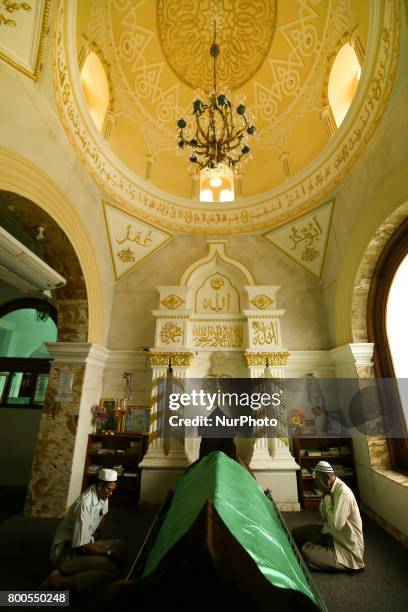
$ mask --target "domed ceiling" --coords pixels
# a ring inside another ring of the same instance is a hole
[[[161,224],[166,204],[174,207],[172,218],[182,220],[173,227],[186,230],[186,209],[203,211],[202,204],[192,197],[193,169],[185,157],[178,154],[176,121],[181,117],[191,121],[192,102],[197,96],[197,90],[208,91],[212,80],[212,59],[209,54],[215,20],[221,53],[217,61],[218,89],[227,88],[235,102],[243,100],[254,117],[257,132],[251,143],[252,157],[242,168],[242,203],[253,205],[260,203],[252,224],[226,222],[218,231],[244,231],[252,228],[273,225],[273,219],[285,206],[282,201],[262,217],[266,202],[298,185],[298,196],[284,199],[287,206],[319,200],[322,184],[335,179],[327,159],[330,154],[333,162],[344,144],[340,136],[353,113],[353,103],[344,123],[332,139],[322,117],[322,110],[327,103],[328,78],[336,53],[356,33],[366,58],[355,100],[359,99],[360,108],[376,70],[386,61],[380,97],[388,96],[397,42],[389,34],[387,42],[379,37],[385,22],[390,29],[395,15],[389,3],[380,10],[364,0],[240,0],[94,0],[86,2],[69,3],[60,2],[58,21],[61,33],[56,45],[57,97],[65,126],[82,151],[80,157],[92,154],[93,176],[103,183],[106,190],[128,209],[142,204],[146,218]],[[102,61],[109,83],[109,137],[98,134],[89,114],[84,111],[85,96],[78,86],[83,59],[92,50]],[[313,188],[307,192],[305,180],[310,179],[312,168],[324,178],[312,178]],[[378,122],[380,103],[369,110],[370,120]],[[66,45],[72,38],[76,28],[76,56]],[[210,219],[202,216],[202,228],[190,231],[205,231]],[[222,204],[222,210],[232,210],[236,204]],[[101,161],[101,156],[115,165],[108,168]],[[370,19],[369,11],[374,11],[376,19]],[[338,161],[337,170],[345,171]]]

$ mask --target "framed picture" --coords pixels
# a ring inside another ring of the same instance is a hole
[[[117,404],[117,400],[113,398],[101,398],[99,404],[99,405],[104,406],[107,410],[111,410],[113,413],[116,409]]]
[[[149,433],[150,408],[146,406],[128,405],[128,410],[126,414],[125,425],[125,432]]]
[[[106,409],[108,418],[106,422],[101,429],[106,430],[117,431],[117,418],[114,413],[117,407],[117,400],[114,398],[101,398],[99,404],[99,405],[104,407]]]

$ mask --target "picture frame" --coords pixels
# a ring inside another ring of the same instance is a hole
[[[115,412],[117,408],[117,399],[115,398],[105,397],[100,399],[99,405],[107,409],[108,419],[104,425],[99,429],[104,430],[117,431],[117,417],[115,416]]]
[[[125,426],[124,430],[128,433],[149,433],[150,413],[150,406],[132,405],[128,405],[125,420]]]

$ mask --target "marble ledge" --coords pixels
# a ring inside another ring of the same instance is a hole
[[[408,475],[403,474],[403,473],[392,470],[382,469],[378,468],[374,468],[373,471],[374,472],[396,483],[403,487],[408,489]]]

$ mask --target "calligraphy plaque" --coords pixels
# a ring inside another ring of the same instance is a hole
[[[197,289],[195,297],[195,311],[201,313],[205,314],[240,313],[240,297],[238,289],[234,286],[230,279],[225,275],[218,272],[207,277],[203,282],[201,286]]]
[[[197,348],[218,350],[221,349],[241,349],[243,345],[243,325],[238,321],[220,321],[202,320],[200,321],[194,321],[192,325],[192,336],[193,346]]]
[[[319,279],[321,279],[322,275],[334,204],[334,200],[277,229],[264,234],[265,238],[274,245]]]
[[[159,249],[171,239],[171,235],[110,204],[103,202],[106,225],[110,247],[113,266],[116,280],[118,280],[133,269],[136,265]]]

